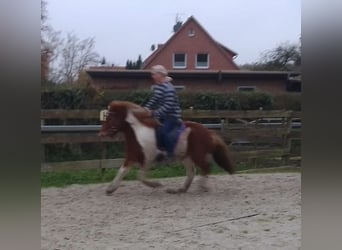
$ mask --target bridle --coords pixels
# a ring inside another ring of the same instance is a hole
[[[107,118],[112,114],[114,114],[114,112],[112,112],[106,109],[107,110],[101,110],[100,113],[100,121],[107,121]],[[118,132],[119,130],[120,132],[120,128],[111,123],[110,125],[111,125],[108,132],[111,134],[114,134]]]

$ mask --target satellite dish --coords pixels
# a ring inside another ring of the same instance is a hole
[[[173,27],[173,31],[176,33],[181,27],[182,26],[182,22],[180,21],[178,21]]]

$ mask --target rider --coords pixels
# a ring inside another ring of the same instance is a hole
[[[157,157],[157,160],[161,160],[164,156],[162,152],[165,149],[169,158],[172,158],[174,149],[176,142],[175,136],[172,136],[172,131],[174,131],[182,125],[180,104],[174,87],[171,82],[172,78],[168,77],[168,73],[164,66],[160,65],[153,66],[151,71],[151,75],[153,79],[156,84],[154,88],[152,97],[145,106],[146,109],[150,110],[152,116],[158,119],[162,125],[157,129],[157,146],[160,151]]]

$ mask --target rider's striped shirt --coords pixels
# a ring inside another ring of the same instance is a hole
[[[174,86],[169,82],[165,82],[161,84],[157,84],[154,88],[154,92],[152,97],[149,101],[145,106],[145,107],[149,109],[154,110],[153,113],[154,116],[160,119],[170,116],[178,118],[182,117],[181,116],[181,111],[178,98]]]

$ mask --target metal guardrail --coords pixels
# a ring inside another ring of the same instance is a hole
[[[76,132],[99,132],[101,128],[101,125],[41,125],[41,132],[46,133],[57,133]]]
[[[41,125],[41,132],[44,133],[70,133],[75,132],[73,133],[88,132],[99,132],[101,128],[101,125]],[[223,129],[223,123],[220,123],[216,124],[201,124],[205,127],[209,129]]]

